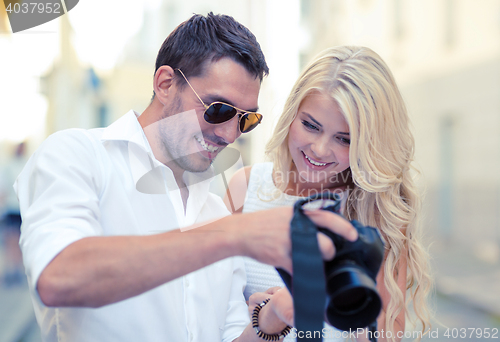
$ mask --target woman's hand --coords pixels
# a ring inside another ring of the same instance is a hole
[[[279,285],[274,287],[270,288],[264,292],[257,292],[251,295],[247,303],[250,316],[251,316],[256,305],[260,305],[263,301],[270,297],[279,290],[282,289]]]
[[[290,293],[287,288],[282,288],[272,295],[271,301],[268,304],[279,319],[285,323],[290,326],[294,326],[294,314],[293,299]]]
[[[263,329],[262,327],[262,323],[272,317],[278,318],[279,320],[287,325],[293,326],[294,320],[293,300],[291,295],[287,288],[273,287],[264,292],[260,292],[252,294],[249,299],[249,313],[252,314],[256,305],[260,305],[265,299],[270,298],[270,300],[266,305],[266,310],[262,310],[259,316],[259,326],[265,331],[265,323]]]

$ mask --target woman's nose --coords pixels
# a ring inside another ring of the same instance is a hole
[[[328,139],[317,139],[311,146],[312,151],[314,154],[314,156],[321,160],[325,160],[325,159],[330,157],[333,153],[333,152],[331,148],[331,141]]]

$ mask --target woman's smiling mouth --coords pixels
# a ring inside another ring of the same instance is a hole
[[[333,162],[328,163],[324,163],[316,161],[311,158],[302,151],[301,151],[307,161],[314,166],[321,167],[329,165],[329,164],[333,164]]]

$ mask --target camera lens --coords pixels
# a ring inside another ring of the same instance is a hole
[[[371,297],[369,291],[362,287],[354,287],[343,291],[341,296],[339,295],[331,299],[331,307],[336,311],[342,314],[353,314],[362,311],[368,304],[371,300]]]
[[[376,228],[365,226],[355,220],[350,221],[358,233],[359,238],[353,242],[348,240],[328,229],[317,226],[303,213],[309,210],[325,210],[340,215],[341,199],[337,194],[326,192],[297,201],[294,206],[294,216],[291,223],[292,239],[294,262],[299,261],[297,269],[303,271],[294,273],[293,279],[287,272],[277,269],[284,281],[295,297],[312,296],[321,306],[325,294],[323,290],[326,286],[326,299],[323,318],[332,326],[345,331],[360,328],[364,328],[375,322],[383,305],[376,289],[376,277],[383,259],[384,251],[384,244]],[[323,262],[324,270],[322,275],[319,269],[311,272],[309,265],[318,265],[304,256],[311,254],[314,258],[320,255],[317,250],[316,231],[322,232],[330,238],[334,244],[336,252],[333,260]],[[322,314],[315,304],[314,311]],[[312,310],[309,315],[314,316]],[[310,244],[300,242],[303,240]]]
[[[328,295],[326,313],[327,321],[332,325],[340,329],[345,330],[361,328],[365,327],[376,319],[381,309],[381,301],[378,295],[375,282],[361,269],[356,265],[347,261],[345,264],[332,270],[327,280],[327,289]]]

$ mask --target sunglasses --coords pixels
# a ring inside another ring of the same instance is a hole
[[[241,133],[247,133],[254,129],[257,125],[261,123],[263,115],[258,113],[245,111],[223,102],[214,102],[207,106],[198,95],[186,77],[180,69],[174,69],[178,70],[204,107],[205,108],[204,117],[205,121],[211,124],[220,124],[228,121],[238,114],[239,118],[239,129]]]

